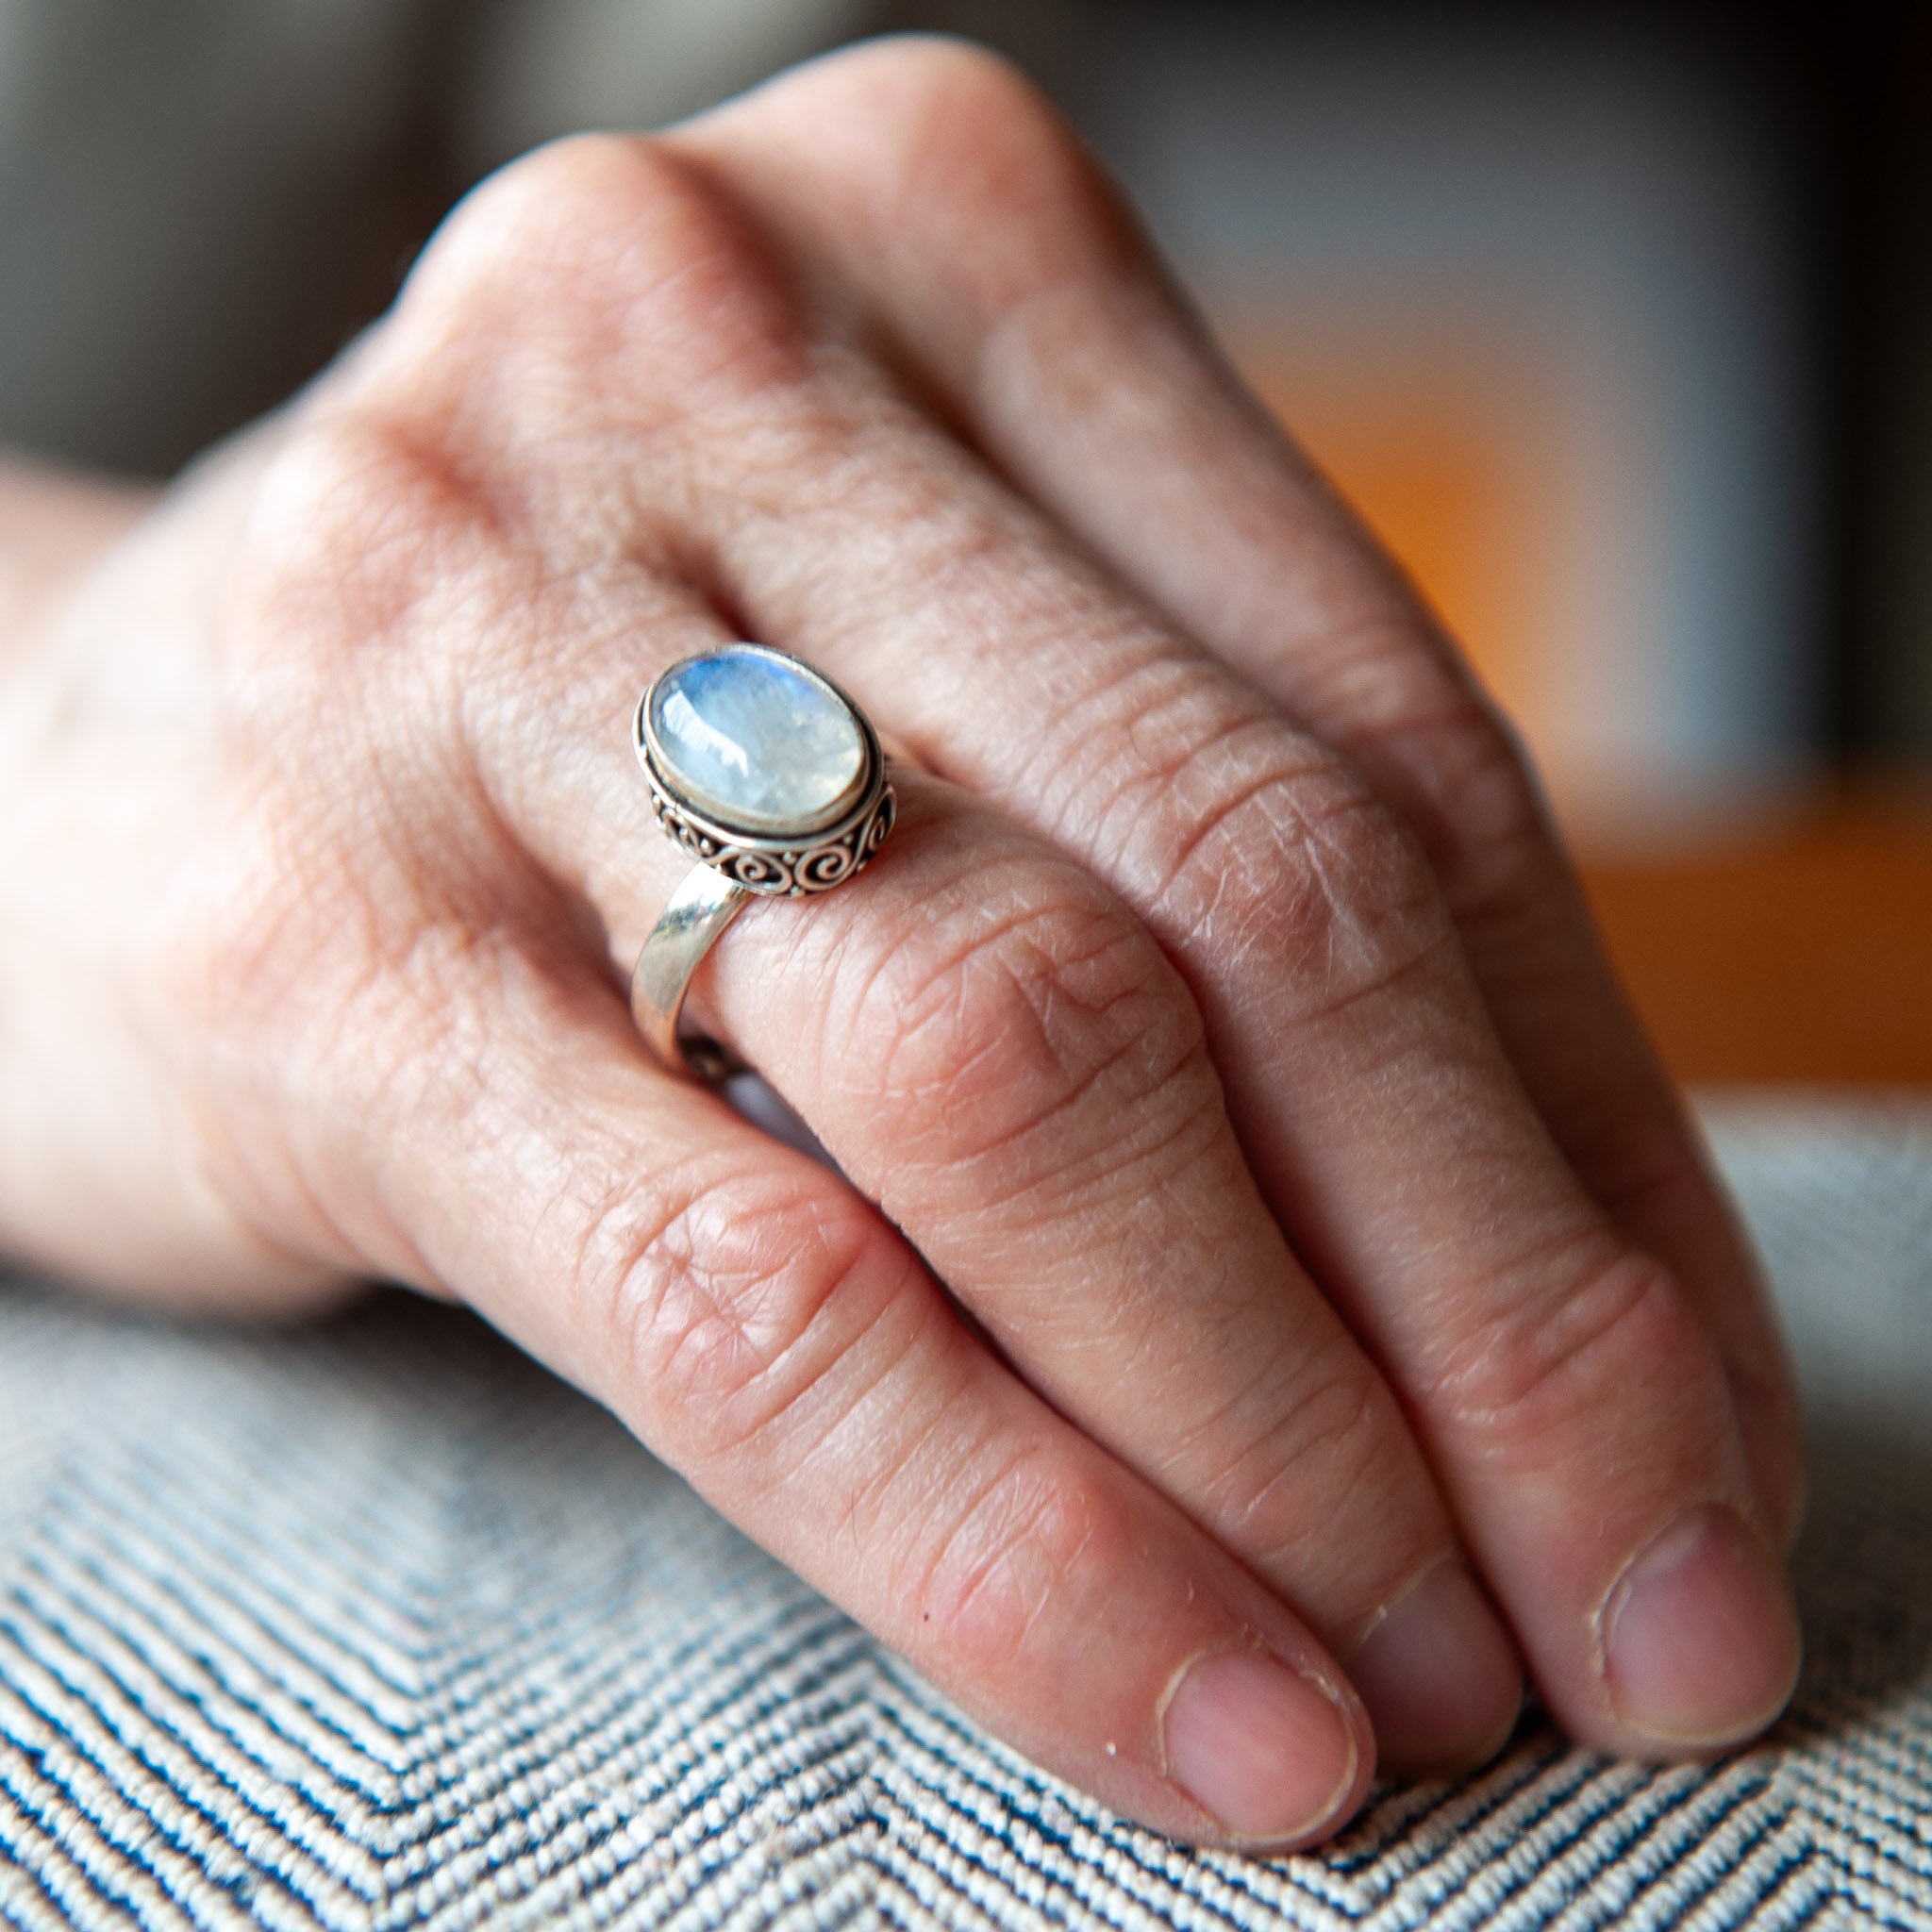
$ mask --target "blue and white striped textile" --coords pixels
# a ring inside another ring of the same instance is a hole
[[[911,1672],[722,1522],[600,1412],[455,1311],[387,1296],[323,1326],[272,1332],[155,1324],[17,1283],[0,1288],[0,1921],[13,1926],[324,1927],[367,1932],[510,1927],[816,1928],[1270,1927],[1932,1926],[1932,1109],[1791,1098],[1717,1104],[1707,1118],[1776,1274],[1805,1367],[1812,1410],[1813,1510],[1799,1561],[1810,1657],[1793,1712],[1766,1744],[1711,1767],[1646,1769],[1575,1752],[1532,1717],[1498,1763],[1469,1782],[1387,1792],[1337,1846],[1276,1862],[1178,1849],[1125,1824],[984,1737]]]

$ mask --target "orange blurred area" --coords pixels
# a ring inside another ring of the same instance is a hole
[[[1619,971],[1674,1074],[1685,1083],[1793,1082],[1932,1086],[1932,795],[1869,786],[1737,813],[1718,825],[1694,824],[1617,858],[1581,839],[1587,888]],[[1534,425],[1468,358],[1446,372],[1393,361],[1377,375],[1273,357],[1265,351],[1240,354],[1249,377],[1350,502],[1407,567],[1538,754],[1562,805],[1565,691],[1547,646],[1533,560],[1560,541],[1557,478],[1540,474]]]
[[[1466,650],[1484,683],[1531,741],[1544,747],[1560,736],[1541,585],[1530,560],[1546,555],[1557,541],[1556,494],[1559,487],[1524,411],[1523,397],[1469,353],[1419,358],[1410,342],[1378,353],[1374,344],[1310,348],[1304,330],[1291,358],[1269,341],[1237,342],[1236,356],[1248,381],[1341,494],[1400,559]]]
[[[1932,1086],[1932,795],[1874,790],[1845,793],[1752,830],[1661,857],[1585,865],[1586,885],[1620,972],[1676,1076],[1690,1082],[1805,1082]]]

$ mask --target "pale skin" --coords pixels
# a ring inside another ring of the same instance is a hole
[[[462,1301],[608,1407],[724,1512],[1042,1766],[1176,1839],[1274,1850],[1321,1841],[1357,1810],[1372,1779],[1476,1764],[1508,1734],[1527,1672],[1557,1723],[1590,1746],[1654,1758],[1710,1752],[1757,1735],[1790,1695],[1799,1642],[1782,1562],[1801,1505],[1793,1385],[1762,1284],[1681,1111],[1614,987],[1523,759],[1409,588],[1217,361],[1097,169],[1024,81],[970,48],[898,41],[824,60],[665,136],[564,142],[487,182],[448,219],[391,312],[306,393],[156,496],[18,471],[0,487],[0,1247],[135,1299],[268,1313],[313,1308],[378,1275]],[[764,1073],[837,1158],[841,1178],[654,1065],[629,1027],[624,977],[686,861],[657,833],[627,735],[638,691],[665,663],[741,634],[822,664],[911,756],[895,837],[863,876],[819,900],[754,905],[698,974],[690,1011]]]

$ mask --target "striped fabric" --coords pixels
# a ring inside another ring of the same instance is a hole
[[[594,1409],[456,1312],[388,1297],[319,1330],[263,1334],[150,1324],[17,1284],[0,1292],[0,1910],[12,1925],[798,1928],[883,1924],[985,1928],[1932,1924],[1932,1113],[1760,1102],[1716,1110],[1713,1131],[1779,1274],[1814,1403],[1814,1510],[1800,1563],[1811,1656],[1794,1712],[1767,1745],[1709,1768],[1635,1768],[1574,1752],[1532,1719],[1498,1765],[1468,1783],[1388,1792],[1339,1846],[1271,1863],[1177,1849],[1121,1823],[988,1740],[896,1660],[732,1531]]]

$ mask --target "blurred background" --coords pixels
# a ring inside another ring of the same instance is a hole
[[[1680,1075],[1695,1079],[1932,1083],[1932,128],[1924,105],[1932,7],[1306,4],[1203,0],[0,0],[0,442],[59,460],[159,475],[291,390],[385,303],[438,216],[477,175],[556,132],[665,123],[848,38],[891,27],[961,30],[1012,54],[1057,96],[1139,200],[1241,368],[1416,575],[1535,749],[1623,970]]]

